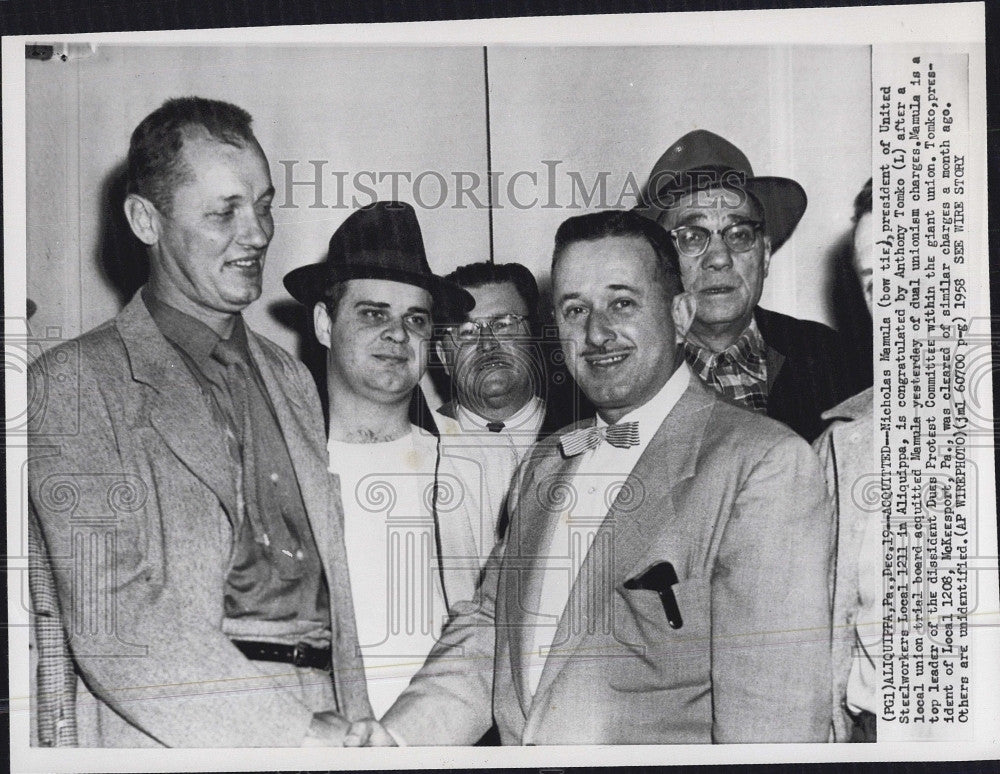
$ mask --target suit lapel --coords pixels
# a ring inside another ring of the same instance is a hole
[[[364,669],[356,648],[357,638],[343,536],[343,515],[336,479],[327,469],[322,416],[317,399],[311,402],[295,386],[298,376],[266,356],[256,336],[248,329],[248,345],[269,395],[294,468],[323,567],[328,579],[336,651],[334,677],[339,709],[352,721],[372,714],[364,680],[357,679]],[[217,432],[207,402],[180,356],[161,334],[138,293],[116,318],[116,326],[127,351],[134,379],[151,387],[157,394],[150,410],[150,423],[181,462],[216,494],[229,514],[236,516],[236,481],[221,432]]]
[[[115,324],[127,352],[134,380],[149,386],[156,391],[158,397],[150,402],[149,421],[178,459],[215,493],[233,519],[236,513],[236,488],[229,455],[221,432],[217,432],[206,400],[198,384],[177,352],[160,332],[141,298],[141,293],[137,293],[116,319]]]
[[[688,387],[658,429],[631,472],[601,525],[572,585],[567,605],[561,616],[554,640],[561,645],[546,661],[535,696],[537,700],[545,695],[572,656],[588,656],[584,639],[593,634],[602,637],[613,624],[614,590],[629,577],[649,565],[656,556],[658,536],[669,532],[678,515],[674,510],[672,492],[677,485],[694,475],[700,446],[714,397],[693,373]],[[589,620],[596,616],[606,620]]]
[[[568,459],[563,458],[557,447],[552,447],[526,474],[522,482],[516,507],[518,511],[511,520],[504,564],[504,581],[505,629],[509,642],[510,657],[515,686],[522,709],[526,716],[532,700],[525,669],[528,652],[532,646],[534,627],[537,622],[532,612],[538,610],[544,566],[556,528],[565,514],[566,505],[570,500],[567,489],[581,460],[579,456]]]
[[[674,488],[695,474],[699,451],[714,398],[705,385],[693,373],[688,387],[661,425],[628,478],[626,485],[612,507],[611,518],[605,520],[605,527],[613,528],[614,562],[614,580],[617,584],[646,567],[644,563],[656,549],[655,537],[669,531],[675,518],[672,495]]]
[[[766,357],[767,379],[768,392],[770,392],[785,361],[785,356],[770,346],[765,345]]]
[[[767,379],[767,387],[770,392],[787,357],[770,343],[775,339],[771,334],[771,328],[767,311],[757,306],[754,311],[754,318],[765,344]]]

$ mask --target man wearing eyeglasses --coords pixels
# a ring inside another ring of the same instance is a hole
[[[807,206],[806,194],[795,180],[777,177],[755,177],[746,155],[726,140],[702,129],[684,135],[666,151],[653,168],[637,211],[659,223],[670,235],[679,256],[684,289],[697,297],[697,314],[685,342],[685,357],[699,376],[731,402],[780,420],[811,442],[823,428],[822,412],[863,388],[863,369],[858,367],[838,334],[820,323],[795,318],[758,307],[772,255],[790,238]]]
[[[566,425],[579,413],[575,396],[566,389],[570,379],[558,379],[559,339],[547,340],[538,334],[539,292],[535,278],[527,267],[516,263],[498,264],[483,262],[461,266],[445,278],[466,289],[477,302],[472,313],[452,315],[436,343],[436,350],[451,380],[453,398],[438,408],[436,420],[448,449],[456,452],[463,447],[478,448],[488,461],[484,482],[490,511],[498,521],[513,473],[534,441]]]
[[[454,398],[438,409],[438,413],[457,421],[464,430],[475,433],[503,434],[515,443],[518,438],[530,445],[536,438],[544,416],[544,402],[538,395],[539,362],[531,339],[538,308],[538,291],[535,279],[527,268],[517,263],[501,264],[482,262],[460,267],[446,277],[471,293],[476,303],[474,312],[450,322],[436,345],[437,352],[452,380]]]

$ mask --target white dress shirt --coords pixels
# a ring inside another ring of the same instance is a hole
[[[490,435],[506,437],[511,445],[531,445],[537,437],[544,418],[545,402],[536,396],[532,396],[522,407],[504,422],[504,428],[498,433],[489,431],[487,426],[491,421],[473,412],[460,403],[456,403],[456,418],[463,432],[480,433],[486,432]]]
[[[478,469],[482,474],[477,478],[481,488],[481,500],[484,505],[483,524],[493,526],[493,541],[483,545],[482,556],[487,557],[495,541],[495,529],[516,469],[536,440],[544,418],[546,403],[534,395],[528,402],[505,422],[502,430],[494,433],[487,428],[488,420],[470,411],[460,404],[456,404],[456,420],[436,413],[435,417],[442,440],[443,453],[448,459],[467,460],[466,469]]]
[[[622,417],[617,424],[636,420],[639,424],[639,444],[628,448],[619,448],[605,442],[581,454],[581,460],[571,482],[573,496],[553,534],[551,543],[543,551],[544,570],[536,622],[532,628],[531,646],[525,655],[528,683],[533,695],[537,688],[549,649],[554,647],[553,640],[559,620],[567,604],[572,586],[595,537],[618,493],[662,423],[687,388],[691,377],[690,369],[685,361],[651,400]],[[607,423],[598,416],[597,427],[606,427]]]

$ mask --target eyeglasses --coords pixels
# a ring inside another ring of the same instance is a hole
[[[713,234],[720,234],[727,247],[734,252],[745,252],[752,248],[756,241],[757,234],[762,228],[762,223],[754,221],[742,221],[731,224],[720,230],[712,230],[699,226],[682,226],[669,230],[679,253],[686,257],[697,257],[706,252]]]
[[[478,343],[484,330],[489,330],[497,340],[514,336],[523,329],[523,324],[530,318],[517,314],[508,314],[490,319],[471,319],[457,326],[449,326],[445,328],[455,344],[459,346]]]

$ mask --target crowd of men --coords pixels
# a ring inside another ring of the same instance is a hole
[[[877,514],[859,511],[849,492],[871,463],[871,395],[856,357],[832,329],[758,306],[771,258],[794,231],[806,207],[806,193],[792,179],[756,176],[744,153],[716,134],[697,129],[676,141],[655,164],[637,208],[571,216],[557,229],[552,256],[552,316],[558,330],[559,358],[548,358],[537,280],[521,264],[470,263],[441,278],[430,271],[416,211],[404,202],[380,201],[352,212],[331,237],[326,260],[290,271],[283,284],[309,315],[326,356],[327,417],[308,369],[247,326],[241,312],[261,296],[265,256],[273,234],[271,173],[246,111],[228,103],[191,97],[169,100],[139,123],[130,140],[125,216],[149,255],[150,279],[113,320],[41,356],[29,369],[29,391],[46,397],[30,427],[29,529],[37,682],[33,711],[39,744],[129,747],[598,744],[875,741],[878,651],[870,622],[880,620]],[[413,395],[433,359],[446,370],[451,390],[426,429],[412,420]],[[855,204],[855,265],[871,301],[870,185]],[[551,378],[555,361],[564,360],[573,383]]]

